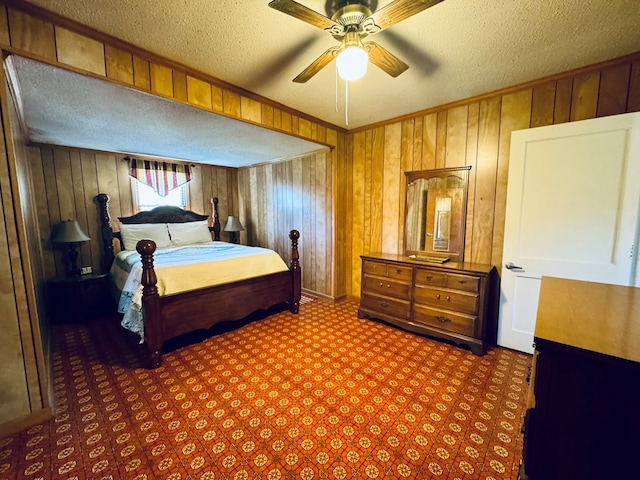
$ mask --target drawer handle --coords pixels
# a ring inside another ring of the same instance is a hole
[[[390,304],[388,302],[384,301],[380,301],[380,306],[383,306],[381,307],[386,308],[390,306]]]
[[[381,283],[380,281],[379,286],[382,287],[383,285],[382,281]]]
[[[436,320],[441,323],[446,323],[451,321],[450,319],[442,316],[436,316]]]
[[[436,294],[436,299],[438,299],[439,300],[441,296],[440,294]]]
[[[446,302],[447,300],[449,302],[451,299],[450,295],[449,297],[448,295],[446,298]]]
[[[384,285],[381,281],[379,284],[380,287],[383,287]],[[391,288],[391,285],[389,284],[387,284],[387,288]]]
[[[396,273],[399,274],[401,274],[403,270],[401,269],[396,269]]]
[[[433,277],[430,275],[428,275],[425,277],[427,281],[431,281]]]
[[[460,285],[461,284],[464,284],[468,282],[465,280],[459,280]]]

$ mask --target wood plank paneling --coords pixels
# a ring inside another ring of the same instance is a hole
[[[573,84],[572,78],[563,78],[565,79],[558,80],[556,86],[556,92],[554,110],[554,119],[553,124],[558,124],[570,121],[571,111],[571,103]]]
[[[188,103],[188,96],[187,75],[183,72],[175,70],[173,72],[173,95],[174,99],[184,103]],[[207,83],[206,86],[209,91],[209,99],[211,94],[210,91],[210,87]],[[207,107],[210,108],[210,100]]]
[[[370,181],[368,183],[371,194],[368,199],[370,207],[370,212],[368,228],[366,234],[368,241],[368,251],[382,251],[382,231],[383,211],[385,207],[385,185],[384,181],[385,167],[385,127],[379,127],[372,130],[372,147],[370,165]],[[394,158],[390,151],[389,158]]]
[[[226,90],[223,90],[223,96],[222,94],[223,104],[223,111],[225,114],[237,117],[240,117],[241,113],[241,96],[237,93]]]
[[[401,224],[404,225],[404,215],[400,215],[404,208],[403,193],[406,182],[400,166],[401,162],[401,123],[398,122],[384,127],[384,148],[383,177],[382,181],[383,187],[383,202],[381,215],[380,230],[381,239],[380,250],[384,252],[389,251],[398,251],[401,242],[400,238]],[[420,139],[422,134],[421,127],[422,123],[420,122]]]
[[[134,76],[133,55],[130,53],[109,45],[105,45],[106,72],[107,78],[121,82],[130,85],[134,85]]]
[[[128,174],[128,163],[123,160],[122,155],[84,150],[62,148],[32,147],[30,156],[34,182],[43,193],[36,200],[37,211],[40,227],[39,237],[43,252],[43,266],[46,278],[64,274],[67,263],[66,251],[50,244],[50,236],[54,225],[65,219],[76,219],[91,240],[81,245],[78,266],[92,266],[95,272],[104,269],[102,261],[101,235],[98,218],[99,212],[95,197],[98,193],[107,193],[110,197],[109,205],[114,229],[118,230],[117,217],[131,215],[137,211],[132,192],[132,181]],[[235,169],[200,165],[194,169],[194,178],[188,189],[190,208],[196,212],[208,215],[212,214],[211,197],[219,196],[220,221],[225,222],[229,211],[238,214],[233,208],[238,204],[236,190],[229,186],[230,181],[237,182],[237,176],[229,173]]]
[[[187,83],[188,101],[190,104],[210,109],[212,108],[211,88],[209,84],[203,81],[187,75]]]
[[[2,310],[0,317],[0,328],[3,333],[3,347],[0,352],[0,384],[4,385],[0,392],[0,436],[6,436],[49,415],[48,371],[44,359],[43,337],[47,339],[47,332],[41,329],[41,310],[37,302],[43,298],[41,250],[34,239],[39,237],[37,230],[37,216],[34,209],[35,193],[33,185],[30,158],[32,153],[27,148],[24,134],[20,130],[15,102],[10,102],[7,95],[6,80],[3,73],[2,77],[5,88],[0,92],[2,120],[1,127],[4,141],[0,146],[0,236],[0,303]],[[30,256],[34,262],[34,268],[28,268]]]
[[[473,244],[472,240],[473,230],[476,187],[477,167],[478,135],[479,131],[479,103],[475,102],[468,105],[467,142],[465,165],[471,166],[469,173],[469,182],[466,223],[465,240],[465,254],[464,258],[473,258],[472,253],[472,248]]]
[[[446,164],[446,152],[447,144],[446,146],[447,128],[447,120],[448,110],[437,112],[436,142],[435,157],[435,168],[445,168]]]
[[[600,79],[600,89],[598,97],[597,112],[597,116],[599,117],[624,113],[626,109],[631,68],[630,64],[625,64],[603,70]]]
[[[239,169],[238,175],[239,197],[243,199],[246,217],[247,243],[253,245],[269,246],[279,252],[283,258],[289,260],[290,248],[289,231],[294,228],[300,231],[300,257],[303,279],[303,288],[327,296],[333,296],[332,255],[332,230],[327,226],[332,224],[333,214],[331,207],[331,199],[326,197],[333,194],[331,151],[323,151],[275,163],[271,163]]]
[[[436,168],[436,153],[437,131],[438,120],[437,113],[431,113],[425,116],[424,115],[423,130],[423,139],[422,143],[423,147],[423,155],[421,163],[419,167],[414,160],[414,170],[423,170]]]
[[[56,27],[55,31],[57,55],[58,61],[67,65],[103,76],[106,76],[105,55],[104,45],[100,42],[61,27]]]
[[[150,65],[150,69],[151,91],[158,95],[171,98],[173,95],[173,77],[172,70],[167,66],[151,62]]]
[[[56,51],[54,33],[54,27],[52,23],[34,17],[28,14],[9,8],[9,27],[11,46],[32,54],[36,56],[45,58],[49,60],[56,60]]]
[[[502,247],[504,240],[504,226],[506,206],[507,182],[511,140],[511,132],[529,127],[531,116],[532,88],[502,96],[498,158],[496,178],[496,188],[491,255],[490,263],[497,266],[502,264]]]
[[[465,246],[465,260],[499,266],[502,262],[502,249],[511,133],[515,130],[640,110],[640,62],[634,57],[620,59],[620,63],[610,62],[602,66],[541,80],[535,84],[510,89],[505,93],[482,97],[478,102],[473,99],[450,107],[446,106],[402,118],[395,134],[397,139],[385,139],[384,152],[374,145],[372,133],[378,126],[360,129],[350,134],[351,146],[353,185],[351,189],[353,205],[347,215],[353,218],[350,283],[347,287],[348,294],[358,296],[360,289],[359,264],[354,258],[374,248],[380,241],[373,237],[378,233],[367,228],[379,215],[375,208],[383,195],[384,219],[388,209],[393,212],[400,211],[405,199],[400,195],[393,200],[377,189],[374,180],[376,173],[368,168],[368,159],[383,155],[387,158],[394,148],[400,159],[397,174],[416,169],[416,153],[422,151],[424,169],[454,166],[462,162],[471,165]],[[422,138],[416,141],[417,123],[422,118]],[[390,175],[386,162],[383,168],[385,179]],[[388,253],[402,253],[402,244],[399,240],[397,251]],[[382,125],[389,129],[394,120]],[[384,243],[386,251],[392,244]]]
[[[627,102],[627,112],[633,112],[640,111],[640,61],[632,63],[631,70],[630,80],[629,85],[629,92]]]
[[[597,111],[598,93],[600,78],[600,72],[590,72],[574,78],[573,85],[571,105],[571,121],[575,121],[587,119],[595,118]]]
[[[464,105],[452,109],[448,111],[446,129],[446,137],[445,164],[446,168],[456,167],[465,165],[466,157],[466,153],[467,133],[468,127],[467,123],[468,119],[468,106]]]
[[[261,104],[253,99],[242,96],[241,99],[241,115],[243,119],[251,121],[256,123],[260,123],[262,119]]]
[[[151,91],[151,85],[150,62],[136,55],[133,55],[134,80],[134,84],[136,87],[146,91]]]
[[[556,90],[556,86],[555,82],[550,82],[533,88],[532,107],[530,126],[535,127],[545,126],[553,124],[554,120],[554,111]]]
[[[11,44],[10,43],[9,28],[7,8],[4,6],[0,6],[0,43],[7,45]]]

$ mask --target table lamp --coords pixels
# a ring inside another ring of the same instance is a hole
[[[81,271],[77,265],[78,252],[77,247],[84,242],[90,240],[90,239],[81,229],[77,221],[75,220],[67,220],[55,225],[52,236],[52,242],[59,244],[68,244],[68,253],[70,264],[70,268],[68,272],[71,275],[80,275]]]
[[[244,228],[237,217],[230,215],[227,220],[224,230],[225,232],[229,232],[230,236],[231,243],[237,243],[237,232],[243,231]]]

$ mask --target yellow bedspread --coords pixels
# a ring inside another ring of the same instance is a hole
[[[223,284],[288,270],[287,265],[275,251],[258,247],[250,247],[223,242],[211,242],[186,246],[158,249],[154,254],[154,267],[158,281],[157,286],[160,295],[169,295],[211,286]],[[142,313],[142,287],[141,283],[142,265],[139,254],[135,251],[123,251],[117,255],[110,272],[112,281],[120,293],[118,300],[118,311],[124,314],[122,325],[126,328],[144,336]]]

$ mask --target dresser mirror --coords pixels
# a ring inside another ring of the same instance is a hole
[[[465,235],[468,182],[470,166],[406,172],[407,184],[405,234],[405,254],[413,258],[430,262],[442,263],[450,260],[456,262],[463,262]]]

